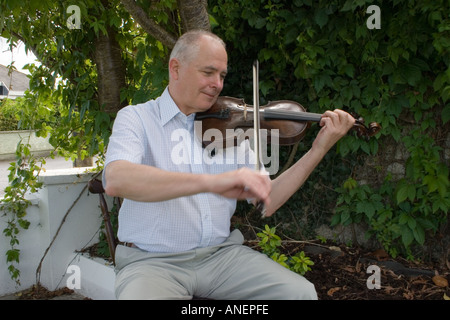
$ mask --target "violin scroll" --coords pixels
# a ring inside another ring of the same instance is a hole
[[[352,129],[356,131],[356,133],[359,138],[363,138],[367,140],[381,131],[381,126],[376,122],[371,122],[368,127],[364,124],[365,120],[361,117],[356,118],[354,115],[356,121]]]

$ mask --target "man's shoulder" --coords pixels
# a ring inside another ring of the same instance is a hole
[[[140,113],[141,112],[150,111],[156,107],[157,107],[157,100],[159,99],[153,99],[142,103],[134,104],[127,105],[126,107],[122,108],[119,112],[125,113],[126,112],[136,112]]]
[[[146,102],[137,104],[132,104],[125,107],[119,110],[117,114],[116,118],[128,119],[129,121],[134,120],[141,119],[145,121],[156,118],[159,118],[159,109],[158,105],[157,100],[150,100]]]
[[[131,104],[123,108],[118,112],[121,113],[134,113],[141,114],[145,113],[154,114],[158,114],[159,116],[159,106],[164,100],[168,98],[164,97],[167,95],[166,90],[161,94],[161,95],[156,98],[149,100],[145,102],[135,104]]]

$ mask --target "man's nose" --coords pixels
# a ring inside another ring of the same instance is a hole
[[[218,89],[222,89],[223,85],[223,79],[219,74],[218,76],[214,76],[211,82],[211,87]]]

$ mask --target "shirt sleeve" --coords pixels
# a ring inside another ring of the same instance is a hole
[[[141,163],[144,155],[144,146],[145,140],[144,129],[140,118],[135,110],[134,106],[130,106],[124,108],[119,111],[114,122],[111,136],[108,144],[103,174],[103,185],[106,186],[105,173],[108,164],[114,161],[121,160],[125,160],[134,163]]]

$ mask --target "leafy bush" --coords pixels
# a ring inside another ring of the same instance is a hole
[[[10,99],[4,99],[0,104],[0,131],[10,131],[17,130],[18,126],[18,119],[16,116],[16,112],[15,108],[19,101],[15,101]]]
[[[259,245],[263,252],[267,255],[273,260],[283,266],[299,274],[304,275],[307,271],[311,271],[310,266],[314,265],[314,262],[310,260],[310,258],[305,255],[304,251],[299,252],[294,255],[289,257],[282,253],[281,253],[279,248],[282,242],[280,237],[276,233],[276,228],[274,227],[271,228],[266,224],[263,231],[257,234],[260,239]]]
[[[412,249],[415,245],[424,246],[427,235],[431,236],[439,232],[441,227],[446,225],[450,203],[449,192],[448,167],[440,161],[439,148],[429,136],[421,134],[420,130],[416,130],[402,139],[408,148],[410,156],[406,162],[406,175],[395,184],[391,180],[389,175],[379,188],[359,184],[356,180],[349,178],[338,191],[340,195],[337,202],[336,214],[332,217],[332,225],[340,224],[345,225],[364,221],[369,227],[368,236],[375,236],[389,253],[394,257],[403,252],[410,258],[414,257]]]
[[[340,140],[336,148],[339,157],[329,154],[303,187],[273,218],[286,226],[292,218],[297,226],[303,221],[302,229],[308,228],[312,213],[317,217],[333,217],[332,224],[369,223],[369,236],[374,236],[393,255],[402,253],[412,258],[414,246],[423,244],[446,225],[449,211],[448,162],[444,157],[444,147],[450,119],[450,78],[449,69],[450,25],[446,1],[425,2],[400,0],[378,4],[381,14],[381,29],[369,29],[366,23],[371,14],[366,11],[373,1],[321,1],[299,0],[290,1],[215,0],[208,2],[217,24],[213,30],[227,41],[230,54],[229,61],[230,70],[223,93],[228,95],[239,94],[251,101],[251,63],[257,57],[260,62],[260,85],[263,102],[287,99],[298,101],[309,111],[321,113],[328,109],[340,108],[359,114],[368,122],[375,121],[382,125],[382,133],[366,142],[349,135]],[[410,154],[409,159],[404,159],[405,175],[395,180],[385,168],[390,164],[382,161],[387,141],[404,147]],[[365,159],[361,156],[380,158],[377,168],[360,168]],[[357,173],[369,170],[376,171],[377,178],[372,181]],[[307,150],[311,138],[307,135],[304,147],[299,148],[299,153]]]
[[[46,134],[49,129],[57,123],[58,107],[49,102],[44,102],[38,99],[34,95],[27,91],[24,97],[19,97],[14,100],[10,99],[4,99],[0,105],[0,131],[29,130],[37,130]]]

